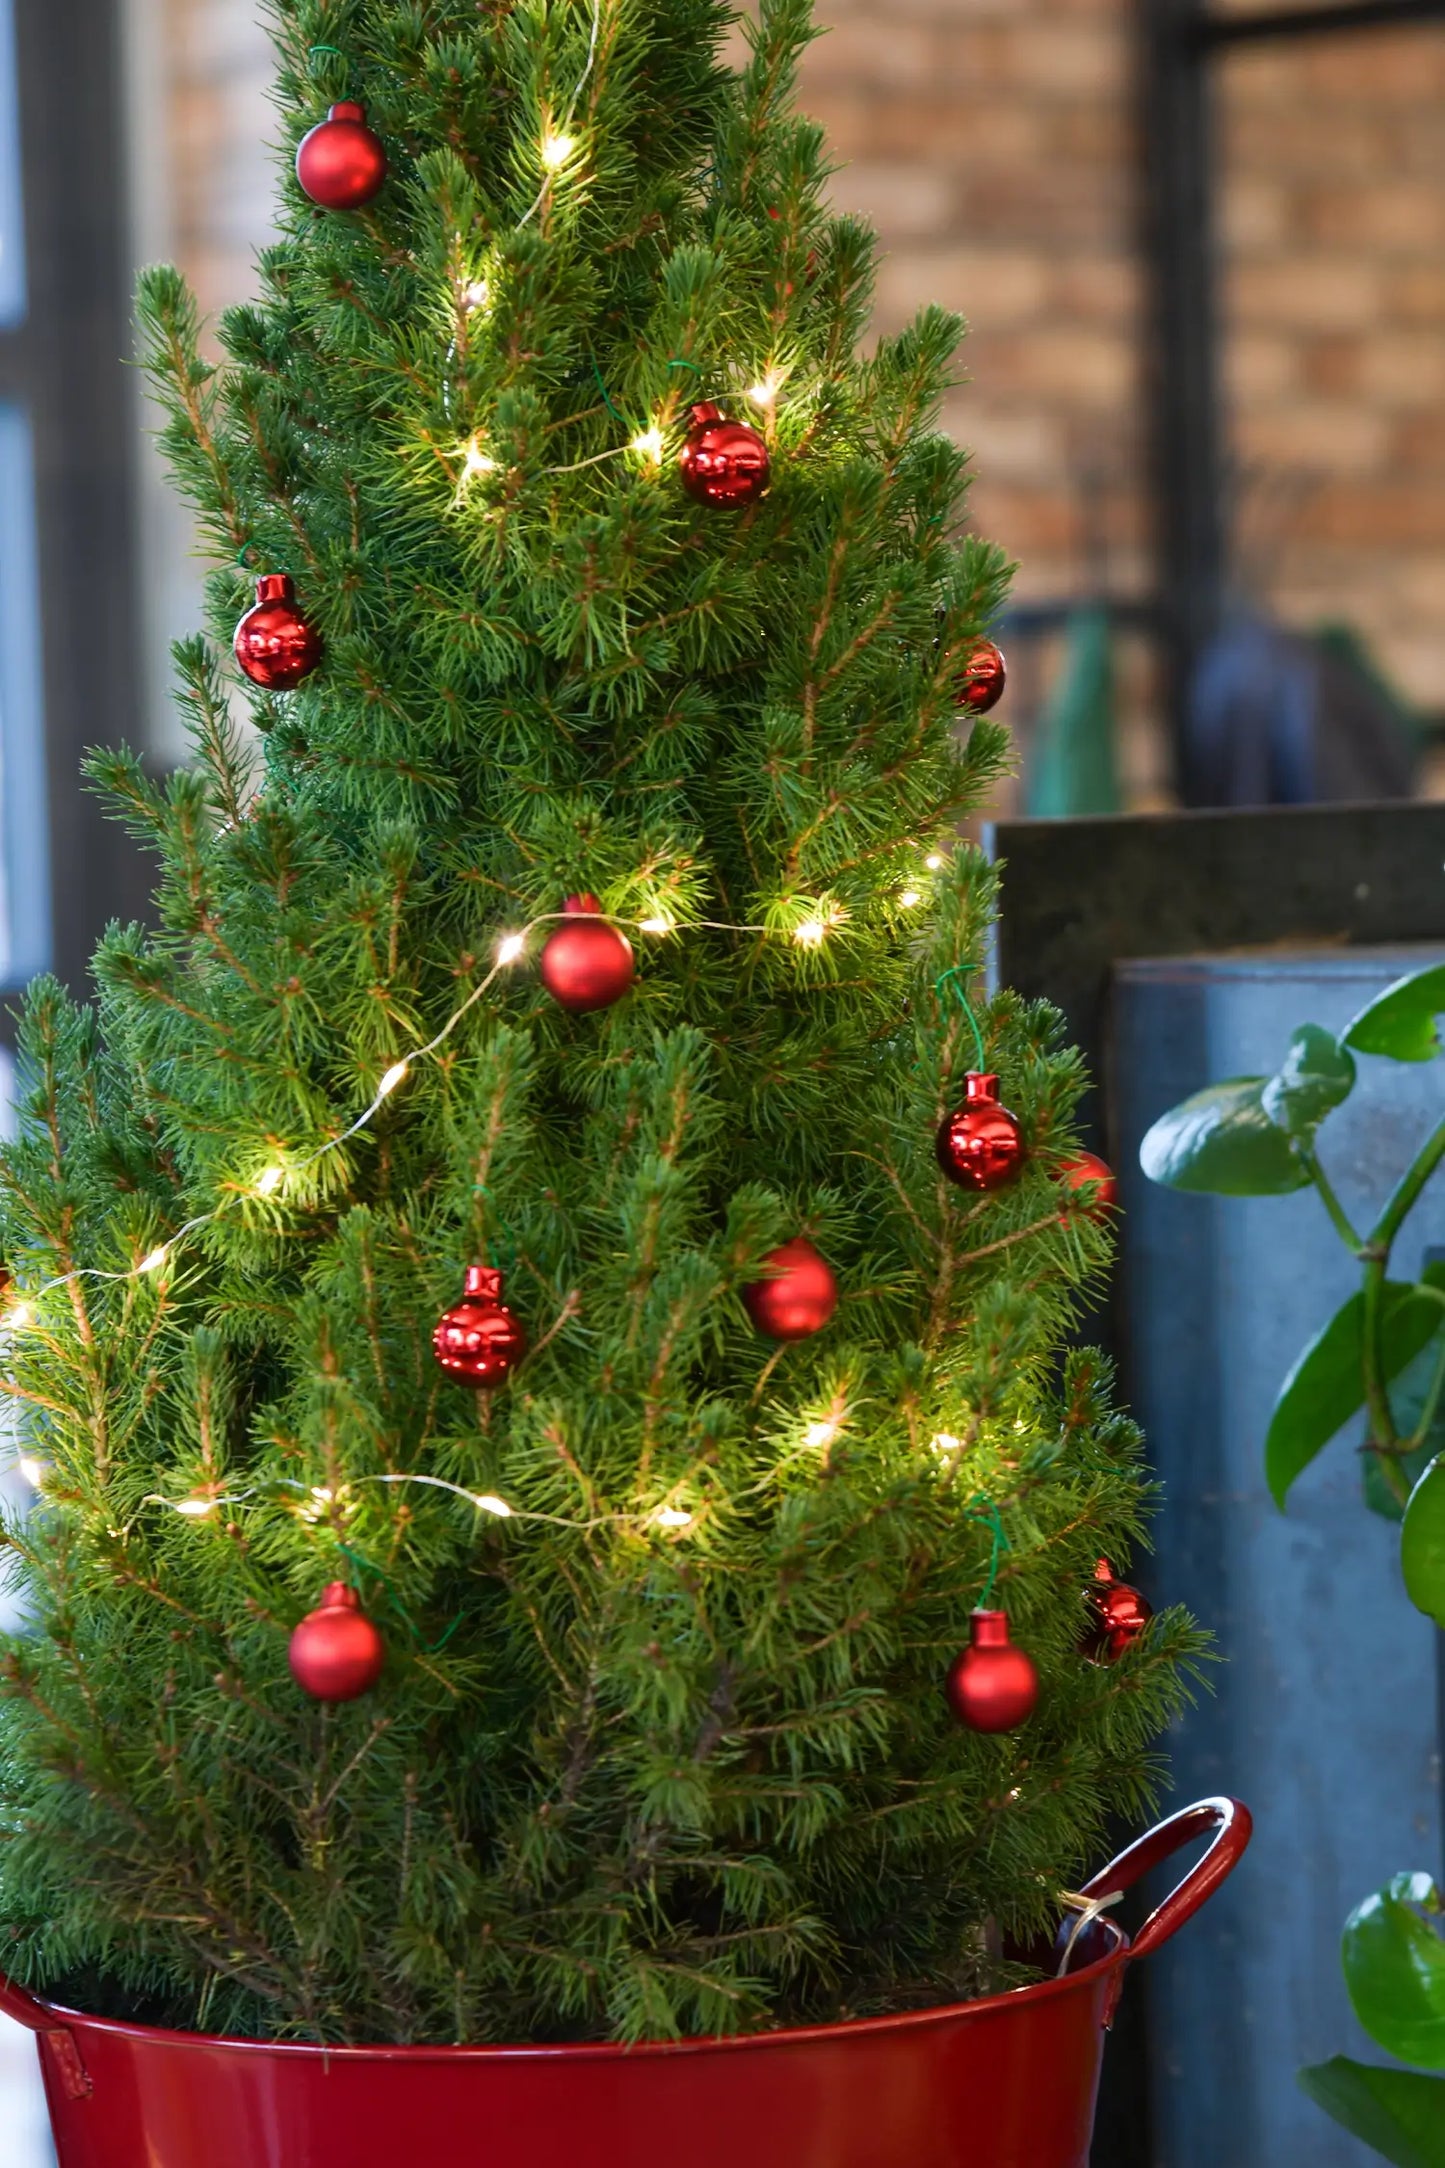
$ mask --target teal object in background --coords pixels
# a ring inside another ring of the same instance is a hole
[[[1066,649],[1062,672],[1041,715],[1029,757],[1026,781],[1027,813],[1035,818],[1117,813],[1122,806],[1115,751],[1115,697],[1110,623],[1104,608],[1090,605],[1073,612],[1066,630]]]

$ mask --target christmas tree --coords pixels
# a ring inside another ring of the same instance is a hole
[[[960,327],[936,308],[863,358],[875,242],[827,207],[820,135],[793,103],[808,0],[764,0],[741,69],[723,65],[724,0],[275,0],[289,178],[259,302],[225,316],[221,369],[199,359],[194,306],[173,271],[145,275],[140,307],[172,465],[211,546],[210,633],[176,650],[196,762],[158,787],[129,752],[97,756],[93,777],[160,859],[156,931],[113,926],[97,951],[93,1007],[42,980],[25,1008],[23,1130],[3,1159],[6,1377],[37,1499],[5,1534],[27,1621],[0,1653],[0,1966],[92,2008],[271,2037],[455,2041],[723,2032],[946,2001],[1006,1983],[1115,1817],[1142,1812],[1198,1638],[1176,1612],[1081,1648],[1104,1554],[1121,1568],[1143,1533],[1149,1486],[1097,1355],[1065,1344],[1111,1246],[1105,1197],[1071,1140],[1081,1070],[1050,1012],[980,990],[992,876],[957,831],[1005,760],[987,631],[1008,568],[962,525],[963,458],[935,426]],[[982,1598],[1038,1670],[983,1646],[973,1682],[952,1668]],[[260,754],[236,731],[225,655],[237,622]],[[999,1072],[1010,1118],[967,1072]]]

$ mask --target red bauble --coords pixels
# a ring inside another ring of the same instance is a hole
[[[1072,1192],[1091,1184],[1098,1185],[1088,1207],[1090,1216],[1100,1218],[1117,1204],[1118,1187],[1117,1179],[1108,1164],[1096,1154],[1081,1150],[1065,1163],[1061,1171],[1061,1181]]]
[[[976,1191],[994,1191],[1016,1178],[1023,1161],[1023,1145],[1018,1120],[999,1100],[999,1083],[996,1075],[968,1071],[965,1080],[965,1103],[941,1123],[936,1138],[936,1154],[943,1173],[961,1187]]]
[[[294,602],[294,581],[286,574],[264,574],[257,581],[257,603],[239,620],[234,637],[234,652],[241,669],[254,682],[268,690],[289,690],[316,669],[322,657],[322,639]]]
[[[632,985],[635,971],[633,951],[629,939],[602,917],[597,897],[585,893],[567,898],[562,908],[574,921],[557,929],[546,942],[540,957],[540,972],[544,985],[563,1008],[578,1014],[606,1008],[622,997]]]
[[[380,1631],[361,1609],[357,1592],[340,1580],[326,1587],[320,1606],[302,1618],[290,1637],[288,1659],[295,1681],[311,1698],[333,1704],[358,1698],[376,1684],[385,1662],[385,1645]]]
[[[713,507],[735,507],[750,504],[762,496],[770,481],[770,457],[763,437],[746,423],[725,419],[713,403],[699,403],[691,409],[689,431],[679,461],[684,488],[699,502]]]
[[[979,1609],[971,1614],[969,1646],[956,1657],[947,1676],[946,1695],[957,1722],[977,1732],[996,1733],[1013,1730],[1022,1724],[1035,1709],[1038,1693],[1038,1676],[1030,1656],[1010,1642],[1007,1612]]]
[[[1152,1608],[1138,1590],[1118,1580],[1107,1557],[1098,1559],[1094,1580],[1084,1593],[1088,1626],[1080,1645],[1082,1653],[1096,1664],[1114,1662],[1142,1636],[1152,1617]]]
[[[954,681],[955,704],[976,715],[987,713],[998,703],[1005,689],[1007,675],[1005,658],[995,643],[985,638],[976,642]]]
[[[442,1314],[433,1331],[433,1346],[437,1361],[451,1378],[478,1388],[491,1389],[503,1383],[527,1352],[527,1337],[519,1318],[503,1303],[503,1275],[498,1270],[474,1264],[467,1269],[462,1300]]]
[[[748,1285],[742,1290],[743,1300],[758,1332],[783,1341],[803,1339],[822,1329],[832,1317],[838,1301],[837,1281],[831,1267],[809,1241],[799,1236],[771,1252],[764,1261],[777,1275]]]
[[[348,101],[331,105],[327,119],[314,126],[303,138],[297,150],[295,165],[298,182],[308,198],[328,210],[347,210],[360,207],[378,195],[387,175],[387,161],[381,140],[366,123],[364,106]]]

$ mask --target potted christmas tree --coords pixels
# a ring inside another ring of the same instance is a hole
[[[280,100],[297,159],[260,304],[227,315],[219,373],[198,360],[193,307],[174,273],[149,273],[140,300],[173,463],[216,552],[208,609],[252,691],[259,773],[240,742],[214,647],[177,652],[197,761],[160,791],[128,754],[98,757],[95,777],[159,855],[158,931],[112,928],[97,954],[94,1010],[39,982],[25,1012],[25,1123],[3,1162],[6,1374],[37,1496],[7,1553],[30,1619],[0,1655],[0,2001],[37,2030],[64,2168],[353,2168],[414,2152],[495,2164],[686,2150],[690,2161],[959,2162],[1063,2168],[1085,2159],[1100,2041],[1128,1948],[1098,1904],[1191,1833],[1220,1827],[1215,1851],[1135,1949],[1173,1929],[1243,1843],[1243,1816],[1210,1802],[1097,1878],[1063,1957],[1041,1955],[1110,1819],[1141,1813],[1199,1638],[1178,1612],[1153,1620],[1115,1572],[1143,1533],[1148,1487],[1096,1356],[1060,1347],[1109,1250],[1107,1190],[1070,1142],[1080,1069],[1044,1010],[969,1002],[990,908],[989,874],[955,829],[1003,761],[1002,662],[984,636],[1006,580],[999,551],[960,532],[961,456],[933,427],[959,327],[935,310],[861,360],[874,243],[823,208],[821,144],[791,103],[807,0],[768,0],[740,73],[721,66],[722,0],[279,0]]]

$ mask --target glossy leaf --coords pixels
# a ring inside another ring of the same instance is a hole
[[[1350,1999],[1360,2023],[1375,2042],[1402,2061],[1432,2069],[1445,2069],[1445,1943],[1421,1914],[1422,1909],[1437,1913],[1441,1904],[1429,1874],[1400,1874],[1351,1913],[1343,1935],[1343,1968]]]
[[[1445,1454],[1435,1457],[1414,1486],[1405,1512],[1401,1535],[1401,1567],[1406,1589],[1414,1605],[1439,1625],[1445,1625]]]
[[[1291,1484],[1364,1404],[1363,1345],[1364,1294],[1356,1291],[1309,1343],[1286,1378],[1275,1405],[1265,1442],[1266,1475],[1272,1495],[1282,1508]],[[1382,1362],[1387,1382],[1406,1370],[1445,1323],[1445,1309],[1410,1282],[1386,1282],[1382,1299]],[[1445,1265],[1431,1265],[1422,1276],[1427,1284],[1445,1288]]]
[[[1327,2062],[1298,2071],[1298,2081],[1303,2091],[1340,2125],[1398,2168],[1445,2168],[1445,2079],[1405,2070],[1369,2065],[1338,2055]]]
[[[1262,1101],[1266,1078],[1239,1078],[1205,1088],[1159,1118],[1147,1133],[1140,1148],[1140,1164],[1150,1180],[1182,1190],[1232,1195],[1284,1194],[1306,1186],[1310,1179],[1285,1132],[1266,1114]]]
[[[1436,1019],[1445,1009],[1445,964],[1437,964],[1398,980],[1364,1008],[1347,1028],[1342,1042],[1358,1052],[1387,1056],[1402,1061],[1426,1061],[1441,1051]]]
[[[1356,1079],[1356,1067],[1352,1055],[1329,1031],[1308,1023],[1294,1033],[1284,1063],[1263,1088],[1262,1105],[1270,1120],[1293,1137],[1309,1140],[1325,1117],[1348,1097]]]

